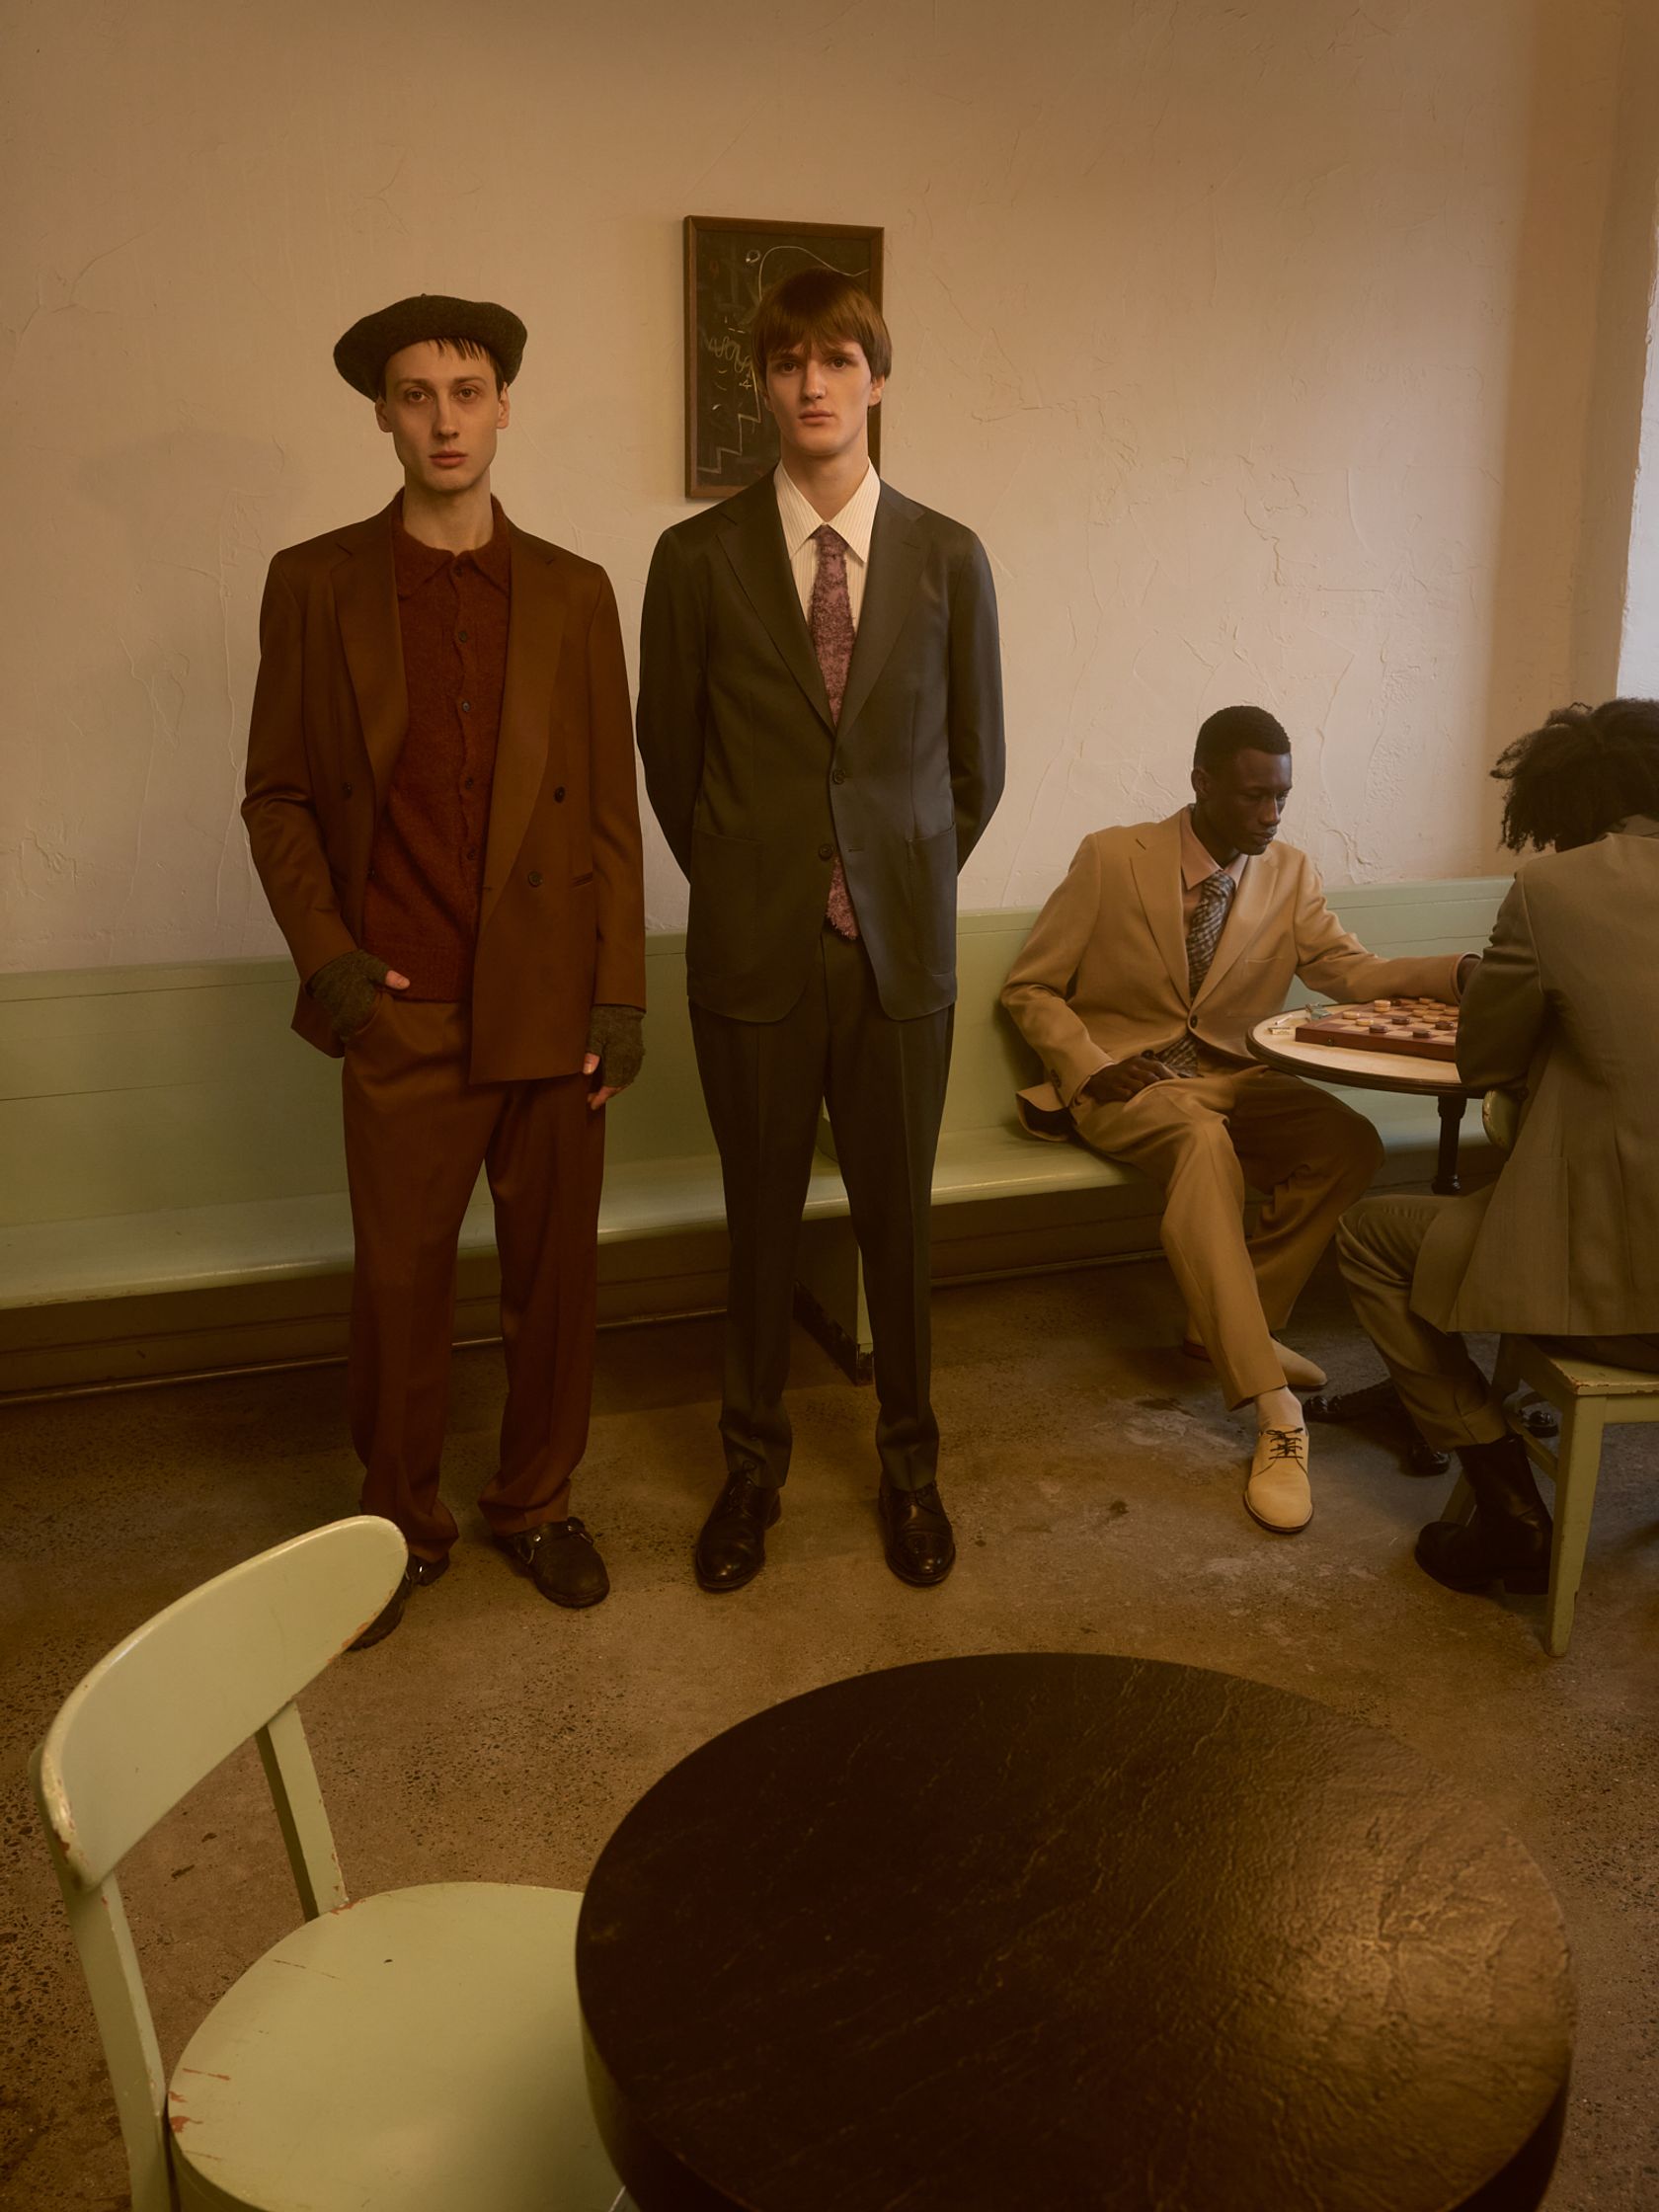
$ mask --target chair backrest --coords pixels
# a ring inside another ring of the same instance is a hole
[[[406,1566],[406,1542],[390,1522],[364,1515],[312,1531],[224,1572],[145,1622],[88,1673],[62,1705],[33,1763],[34,1783],[110,2067],[131,2174],[134,2212],[166,2212],[173,2200],[164,2130],[165,2077],[114,1872],[121,1859],[200,1779],[251,1736],[257,1738],[306,1918],[346,1902],[346,1893],[293,1698],[335,1658],[388,1600]]]

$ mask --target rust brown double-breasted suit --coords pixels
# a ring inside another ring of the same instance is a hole
[[[352,1342],[352,1428],[366,1470],[363,1507],[396,1519],[416,1552],[441,1557],[457,1532],[437,1493],[459,1226],[481,1163],[495,1196],[509,1382],[499,1471],[480,1502],[495,1533],[511,1535],[559,1516],[586,1440],[591,1385],[595,1232],[605,1117],[590,1110],[583,1065],[593,1004],[644,1005],[644,934],[640,841],[627,680],[614,598],[602,570],[511,525],[511,614],[469,1001],[404,1001],[388,991],[345,1051],[344,1109],[356,1250]],[[397,501],[379,514],[279,552],[271,563],[261,619],[261,667],[253,704],[244,814],[257,870],[302,979],[293,1027],[325,1053],[343,1051],[304,984],[336,956],[362,944],[363,907],[375,837],[410,721],[392,553]]]

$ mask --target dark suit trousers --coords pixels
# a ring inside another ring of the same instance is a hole
[[[352,1435],[365,1469],[361,1508],[394,1521],[415,1552],[433,1559],[446,1554],[458,1529],[437,1488],[448,1396],[458,1234],[481,1164],[492,1188],[502,1281],[501,1314],[508,1382],[497,1471],[478,1501],[492,1532],[509,1536],[567,1515],[570,1475],[586,1449],[592,1376],[597,1214],[603,1163],[603,1113],[589,1110],[587,1075],[480,1084],[469,1082],[470,1016],[466,1005],[404,1001],[384,991],[367,1027],[346,1049],[343,1083],[346,1151],[356,1243],[349,1375]]]
[[[757,1482],[782,1483],[788,1470],[792,1429],[782,1400],[788,1375],[796,1254],[821,1102],[827,1103],[864,1271],[873,1337],[878,1404],[877,1447],[884,1474],[898,1487],[911,1490],[935,1478],[939,1434],[930,1403],[930,1200],[932,1173],[950,1056],[953,1008],[902,1022],[884,1014],[864,948],[826,929],[804,992],[792,1010],[776,1023],[749,1023],[691,1006],[693,1035],[704,1093],[722,1161],[731,1260],[721,1430],[729,1467],[747,1469]]]

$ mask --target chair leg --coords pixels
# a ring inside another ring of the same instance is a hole
[[[1564,1654],[1570,1637],[1576,1594],[1582,1577],[1604,1436],[1605,1408],[1598,1400],[1586,1400],[1569,1407],[1564,1414],[1556,1459],[1554,1511],[1549,1585],[1545,1608],[1544,1644],[1551,1657]]]

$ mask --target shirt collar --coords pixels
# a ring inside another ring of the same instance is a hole
[[[406,599],[451,564],[469,564],[506,594],[511,591],[511,533],[501,503],[492,497],[493,531],[486,545],[457,556],[414,538],[402,524],[401,495],[393,520],[393,553],[398,598]]]
[[[881,482],[873,465],[868,467],[862,482],[840,512],[828,521],[845,541],[849,551],[862,563],[868,564],[872,531],[881,492]],[[825,520],[779,463],[773,477],[788,557],[792,561]]]
[[[1189,891],[1196,889],[1217,872],[1220,865],[1202,842],[1193,824],[1192,809],[1188,807],[1182,810],[1180,817],[1180,837],[1183,888]],[[1248,859],[1247,854],[1235,854],[1224,871],[1231,877],[1236,889],[1241,881]]]

